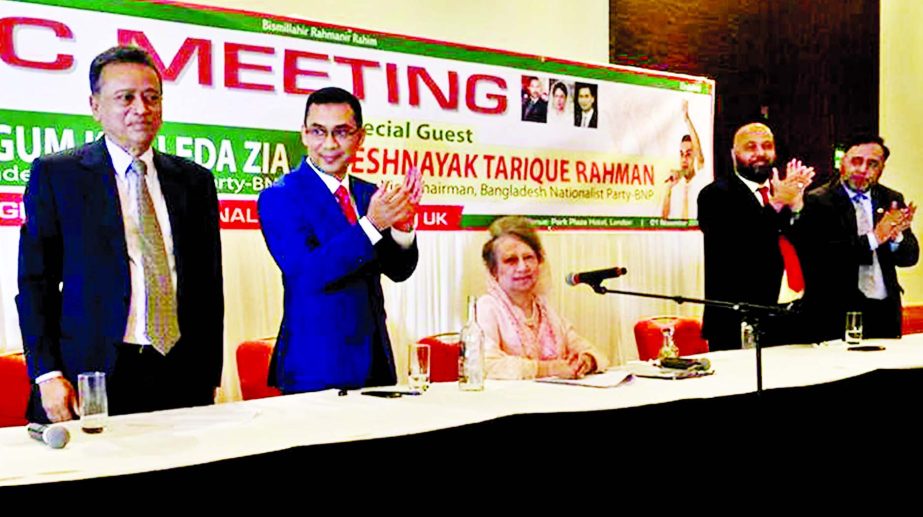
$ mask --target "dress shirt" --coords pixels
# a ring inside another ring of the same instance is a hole
[[[595,111],[596,110],[592,109],[587,111],[582,111],[581,116],[581,122],[580,127],[588,127]]]
[[[107,149],[112,160],[119,197],[129,261],[131,293],[128,318],[124,338],[124,342],[145,345],[152,343],[146,334],[146,300],[143,265],[139,235],[140,228],[139,209],[136,203],[136,193],[132,191],[127,174],[133,160],[133,156],[106,137]],[[158,223],[161,229],[175,296],[177,283],[171,226],[167,207],[153,161],[153,152],[150,148],[138,158],[148,166],[145,178],[146,184],[153,203]]]
[[[875,251],[880,244],[874,234],[874,216],[872,204],[869,194],[863,192],[861,202],[869,221],[872,221],[873,226],[873,230],[866,234],[868,238],[870,250]],[[843,184],[844,189],[853,205],[857,202],[856,196],[861,194],[852,190]],[[903,239],[903,234],[901,233],[889,243],[892,251],[896,251],[900,243]]]
[[[141,345],[150,345],[151,341],[146,334],[146,297],[142,256],[139,239],[140,220],[136,199],[136,193],[132,191],[127,175],[134,157],[107,137],[105,141],[115,175],[115,180],[122,217],[129,262],[130,292],[129,310],[123,342]],[[154,164],[152,148],[148,148],[139,158],[147,165],[145,179],[162,234],[175,297],[177,281],[173,248],[172,232],[168,211]],[[51,371],[36,378],[36,384],[64,375],[59,371]]]
[[[670,204],[668,218],[673,219],[697,219],[697,206],[696,201],[700,192],[709,182],[702,173],[700,168],[690,180],[680,174],[681,171],[674,172],[681,175],[679,180],[670,188]]]
[[[342,186],[349,195],[349,199],[354,211],[358,216],[358,211],[349,186],[348,175],[345,175],[342,181],[337,180],[334,176],[326,173],[319,169],[309,158],[304,158],[311,168],[320,178],[329,189],[332,196]],[[366,235],[373,246],[383,238],[380,232],[368,219],[366,215],[359,218],[358,223]],[[403,249],[408,249],[412,245],[414,237],[414,230],[407,232],[402,231],[392,227],[391,232],[392,239]]]
[[[769,188],[769,182],[768,180],[762,183],[757,183],[741,176],[739,173],[735,172],[737,176],[748,188],[753,194],[761,206],[764,206],[762,195],[757,191],[763,187]]]

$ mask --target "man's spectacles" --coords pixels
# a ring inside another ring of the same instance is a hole
[[[346,126],[337,127],[328,131],[327,128],[320,126],[313,126],[307,129],[308,136],[314,140],[325,141],[328,137],[328,135],[332,135],[337,142],[343,142],[355,136],[359,132],[358,128]]]

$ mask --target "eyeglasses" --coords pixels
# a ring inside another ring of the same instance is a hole
[[[320,141],[325,141],[328,137],[328,135],[332,135],[335,140],[342,143],[353,137],[359,132],[358,128],[347,126],[343,126],[337,127],[329,131],[325,128],[321,126],[313,126],[307,129],[307,135],[312,139]]]

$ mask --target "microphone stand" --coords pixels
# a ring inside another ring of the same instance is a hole
[[[657,299],[670,300],[678,304],[691,303],[728,309],[739,313],[742,318],[742,323],[751,326],[756,357],[757,396],[762,396],[762,348],[759,337],[760,333],[759,320],[762,315],[769,315],[789,313],[791,309],[791,304],[784,306],[772,306],[755,304],[744,302],[731,302],[727,301],[692,298],[681,296],[674,296],[634,291],[609,289],[601,285],[602,281],[594,283],[585,283],[599,295],[614,294]],[[752,326],[747,320],[753,321]]]

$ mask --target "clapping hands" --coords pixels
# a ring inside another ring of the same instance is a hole
[[[809,186],[815,174],[814,168],[806,166],[800,160],[794,159],[787,164],[785,179],[780,179],[778,168],[773,168],[773,175],[770,180],[773,194],[770,201],[774,208],[778,211],[784,206],[788,206],[792,211],[797,212],[803,208],[803,198],[805,189]]]

